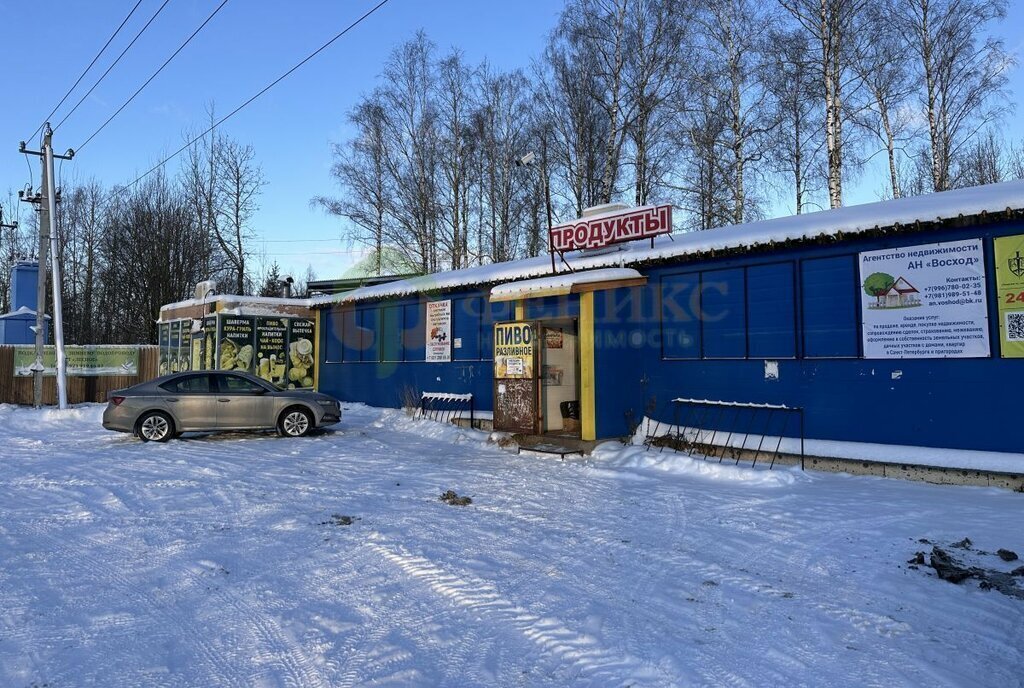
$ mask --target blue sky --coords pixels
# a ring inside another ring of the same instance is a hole
[[[299,275],[309,262],[320,277],[339,276],[355,257],[340,239],[340,222],[308,206],[311,196],[336,192],[330,177],[330,143],[347,138],[344,115],[360,94],[371,90],[390,49],[422,27],[442,50],[457,45],[473,63],[486,58],[497,68],[527,67],[540,51],[563,3],[554,0],[392,0],[384,8],[227,123],[223,129],[233,137],[254,146],[268,181],[254,226],[269,257]],[[64,179],[96,177],[107,185],[127,182],[182,144],[184,131],[203,122],[205,105],[212,100],[220,113],[227,113],[375,4],[376,0],[273,2],[265,0],[232,0],[151,85],[71,162],[63,166]],[[0,49],[0,201],[6,204],[7,190],[22,187],[30,175],[16,144],[35,129],[133,5],[131,0],[79,2],[43,0],[31,6],[0,0],[0,26],[7,27]],[[219,4],[214,0],[172,0],[141,39],[55,136],[56,150],[79,146]],[[84,83],[90,85],[159,5],[159,0],[146,0]],[[847,204],[874,200],[882,184],[869,170],[848,188]],[[1024,0],[1015,1],[1001,30],[1011,51],[1020,58],[1022,44],[1009,27],[1024,26]],[[44,16],[53,41],[48,51],[42,53],[40,35],[29,27],[40,27]],[[1011,77],[1015,99],[1024,94],[1024,78],[1019,67]],[[1013,116],[1005,129],[1010,137],[1021,138],[1020,116]],[[77,92],[61,111],[79,98]]]

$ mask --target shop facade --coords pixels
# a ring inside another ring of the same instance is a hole
[[[256,375],[281,388],[294,389],[314,389],[316,384],[317,338],[315,316],[304,299],[291,299],[219,295],[194,299],[162,306],[158,323],[159,374],[206,370],[236,370]]]
[[[512,263],[477,267],[371,287],[314,302],[320,323],[320,390],[347,400],[392,407],[403,406],[425,392],[473,394],[476,408],[493,411],[495,427],[532,434],[559,434],[597,440],[627,435],[644,416],[666,418],[672,399],[684,398],[803,408],[806,438],[837,443],[892,445],[1019,453],[1023,444],[1013,422],[1019,407],[1014,400],[1024,381],[1024,183],[1016,182],[680,235],[583,250],[570,243],[563,252]],[[554,231],[575,227],[581,240],[597,237],[617,219],[639,211],[624,210],[582,219]]]

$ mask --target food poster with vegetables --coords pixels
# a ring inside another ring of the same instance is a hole
[[[311,319],[296,318],[289,320],[289,328],[287,388],[292,389],[305,389],[314,387],[316,361],[315,352],[315,321]]]
[[[256,374],[263,379],[283,389],[286,385],[286,369],[287,365],[286,348],[286,343],[288,332],[287,321],[283,318],[259,317],[256,321],[255,348],[255,366]]]
[[[178,353],[178,372],[188,371],[192,369],[191,363],[192,359],[192,343],[191,320],[184,320],[179,323],[181,328]]]
[[[205,340],[204,333],[201,327],[201,321],[193,320],[190,329],[192,330],[190,355],[191,363],[191,370],[204,370],[203,363],[203,347]]]
[[[247,372],[253,372],[254,346],[254,318],[243,316],[222,316],[220,324],[218,362],[217,368],[223,370],[235,370]]]
[[[158,375],[164,375],[170,373],[170,345],[171,323],[160,323],[158,326],[158,340],[159,352]]]
[[[217,336],[217,316],[209,316],[203,318],[203,359],[202,370],[212,370],[216,369],[215,360]]]

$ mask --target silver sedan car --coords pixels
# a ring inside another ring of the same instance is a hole
[[[282,390],[253,375],[236,372],[209,371],[172,374],[110,393],[102,422],[104,429],[133,433],[144,441],[164,442],[185,432],[197,431],[276,430],[283,436],[302,437],[314,429],[339,422],[341,414],[339,401],[330,396],[310,391]]]

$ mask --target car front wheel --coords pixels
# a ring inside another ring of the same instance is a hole
[[[153,441],[158,442],[165,442],[172,438],[175,434],[173,422],[171,418],[165,413],[155,411],[146,413],[139,419],[137,427],[137,435],[145,442]]]
[[[311,413],[303,408],[293,407],[286,410],[279,419],[278,428],[281,435],[289,437],[301,437],[307,435],[313,427],[313,418]]]

